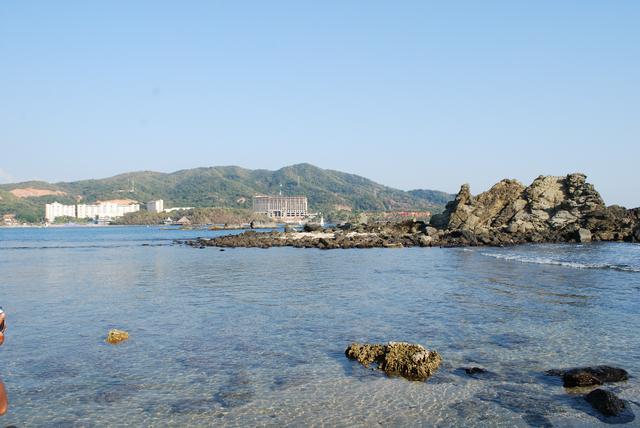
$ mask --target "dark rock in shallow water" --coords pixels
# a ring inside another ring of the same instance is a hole
[[[568,388],[573,387],[577,387],[596,386],[604,383],[624,381],[629,379],[626,370],[620,368],[603,365],[601,366],[597,366],[577,368],[564,371],[562,375],[563,381],[563,385]]]
[[[606,416],[617,416],[625,410],[626,406],[624,402],[613,393],[609,391],[601,389],[596,389],[585,396],[585,400],[595,409]]]
[[[346,349],[345,354],[348,358],[357,360],[366,367],[371,363],[376,362],[379,368],[389,375],[398,375],[411,380],[423,381],[430,377],[438,368],[442,360],[439,354],[435,351],[430,351],[418,344],[414,344],[399,342],[390,342],[387,344],[365,344],[353,343]]]
[[[563,380],[563,386],[567,388],[580,387],[585,387],[602,385],[603,382],[595,376],[588,372],[583,370],[579,370],[568,373],[566,373],[562,376]]]
[[[627,371],[621,368],[614,367],[603,365],[598,366],[594,366],[566,369],[550,369],[544,373],[549,376],[557,376],[563,378],[563,385],[566,387],[575,387],[596,386],[604,383],[624,381],[628,380],[629,376]]]
[[[483,374],[487,372],[486,369],[485,369],[478,367],[469,367],[467,368],[463,368],[466,374],[470,375]]]

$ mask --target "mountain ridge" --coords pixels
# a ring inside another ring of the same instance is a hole
[[[12,213],[24,221],[37,222],[44,216],[44,204],[56,201],[63,203],[92,202],[103,200],[129,198],[144,202],[155,199],[164,199],[167,207],[175,206],[251,208],[251,197],[257,194],[303,195],[308,197],[310,211],[329,213],[341,211],[361,212],[368,211],[427,211],[439,212],[455,195],[433,190],[423,189],[404,191],[380,184],[362,176],[330,169],[323,169],[308,163],[301,163],[283,167],[277,170],[249,169],[234,165],[190,168],[167,173],[152,171],[131,171],[104,178],[52,183],[34,180],[0,185],[0,215]],[[29,197],[17,197],[9,192],[18,189],[48,190],[52,192],[64,192],[65,195],[49,195]]]

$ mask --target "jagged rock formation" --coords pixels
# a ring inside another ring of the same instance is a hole
[[[468,184],[463,185],[455,200],[447,204],[445,212],[432,218],[431,224],[441,229],[452,231],[467,231],[475,236],[503,234],[511,235],[516,241],[540,242],[609,240],[628,240],[637,239],[636,234],[640,236],[638,209],[629,210],[616,206],[607,207],[593,185],[586,182],[586,175],[575,172],[564,177],[540,176],[527,188],[516,180],[505,179],[495,185],[488,191],[472,197]]]

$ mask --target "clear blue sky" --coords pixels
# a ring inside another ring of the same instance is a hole
[[[401,189],[428,188],[455,191],[466,181],[478,193],[505,176],[528,182],[538,175],[585,171],[608,202],[640,206],[638,167],[640,155],[640,1],[565,0],[533,1],[268,1],[5,1],[0,4],[0,182],[39,178],[51,181],[104,177],[133,170],[169,171],[200,166],[227,165],[272,169],[299,162],[356,173]]]

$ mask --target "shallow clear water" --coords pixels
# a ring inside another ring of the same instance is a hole
[[[107,425],[162,426],[288,426],[311,425],[342,426],[590,426],[604,423],[577,394],[566,393],[558,379],[544,376],[544,370],[591,364],[619,365],[638,377],[640,360],[640,245],[630,244],[555,245],[465,249],[386,249],[321,251],[312,249],[199,249],[171,244],[173,239],[217,234],[221,232],[162,230],[158,228],[52,228],[46,229],[0,229],[0,303],[8,314],[7,340],[0,350],[0,374],[10,394],[10,412],[0,419],[0,425],[37,426],[103,426]],[[414,341],[441,352],[445,363],[427,383],[392,379],[347,360],[342,352],[351,341]],[[610,387],[623,398],[640,403],[640,384],[635,376],[630,381]],[[105,333],[113,327],[128,330],[132,339],[118,346],[104,344]],[[487,368],[493,374],[476,380],[456,369],[473,365]]]

